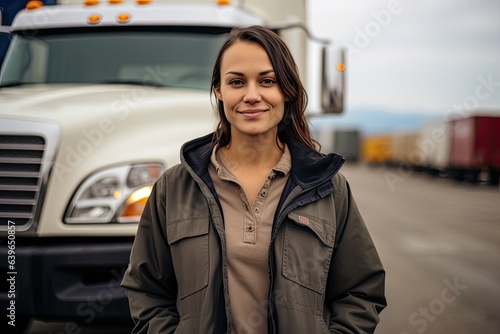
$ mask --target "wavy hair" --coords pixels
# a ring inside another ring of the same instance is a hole
[[[214,142],[221,147],[227,146],[231,139],[230,124],[225,116],[223,102],[217,99],[215,91],[221,84],[221,66],[222,58],[226,50],[236,42],[240,41],[244,41],[256,43],[264,48],[269,58],[274,69],[278,86],[284,97],[285,101],[284,115],[282,120],[278,123],[278,138],[275,139],[285,142],[290,139],[294,139],[317,151],[316,146],[318,143],[312,138],[305,112],[307,104],[307,94],[299,76],[299,72],[297,66],[289,49],[280,37],[271,30],[264,27],[255,25],[247,27],[233,29],[217,55],[212,75],[210,93],[212,97],[216,100],[215,109],[219,116],[219,123],[215,131]]]

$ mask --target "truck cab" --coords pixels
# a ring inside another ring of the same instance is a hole
[[[283,36],[294,52],[310,96],[320,107],[310,113],[337,113],[342,111],[344,74],[343,53],[327,41],[313,39],[306,27],[304,1],[278,1],[269,4],[262,0],[246,1],[236,5],[225,1],[184,2],[138,0],[134,2],[85,0],[76,4],[45,6],[39,1],[31,1],[16,17],[9,32],[13,37],[0,73],[0,252],[8,258],[0,266],[15,278],[15,284],[7,286],[0,296],[0,306],[7,308],[18,329],[32,317],[42,319],[77,319],[86,324],[99,320],[129,318],[127,299],[119,284],[126,266],[139,219],[154,182],[166,169],[178,163],[180,146],[186,141],[213,131],[218,120],[209,97],[211,73],[215,57],[228,32],[236,26],[257,24],[270,27]]]

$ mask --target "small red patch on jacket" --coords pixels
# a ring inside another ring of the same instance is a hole
[[[309,219],[307,217],[299,216],[298,218],[301,223],[305,224],[309,224]]]

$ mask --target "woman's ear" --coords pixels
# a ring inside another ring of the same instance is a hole
[[[222,101],[222,95],[220,90],[220,86],[216,87],[214,89],[216,96],[218,100]]]

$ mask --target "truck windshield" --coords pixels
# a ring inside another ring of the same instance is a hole
[[[225,36],[220,34],[209,34],[184,32],[136,31],[103,31],[66,34],[44,34],[33,36],[16,35],[12,41],[0,74],[0,86],[6,86],[36,83],[86,83],[131,84],[176,87],[199,89],[209,89],[212,69],[215,58]]]

